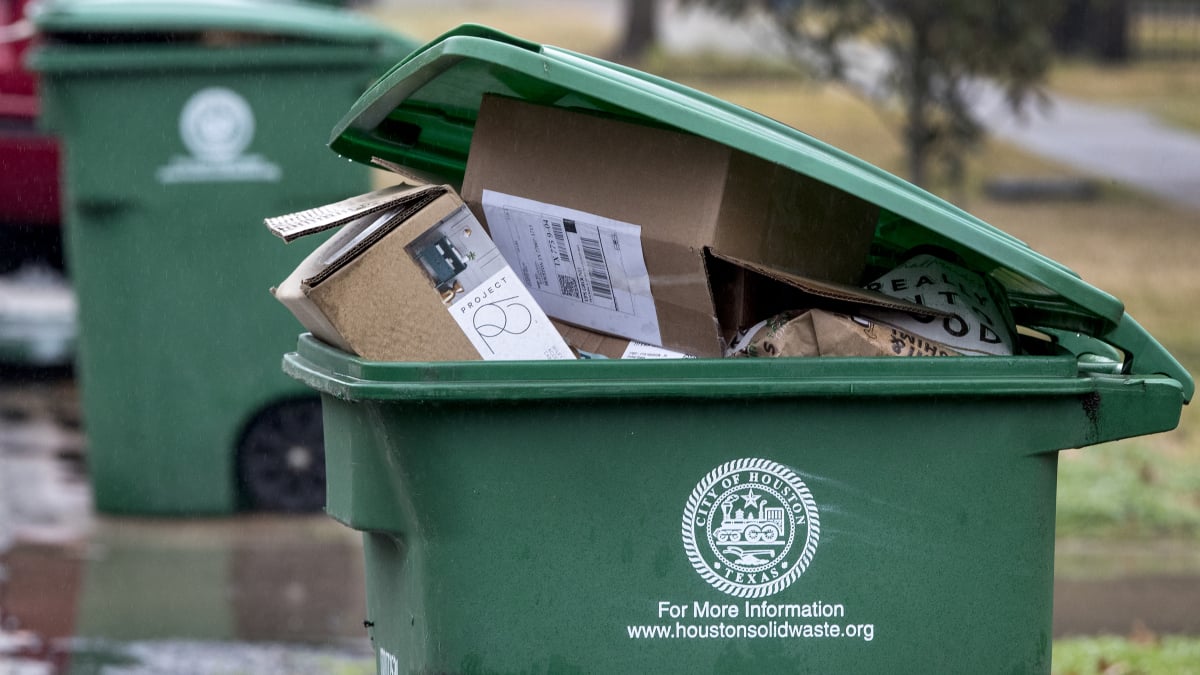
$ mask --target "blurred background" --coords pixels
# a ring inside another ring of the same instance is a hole
[[[1200,0],[1073,0],[838,2],[787,0],[523,0],[379,0],[329,4],[422,43],[463,22],[482,23],[528,39],[611,59],[675,80],[772,117],[921,185],[1024,241],[1123,301],[1128,311],[1194,374],[1200,369],[1200,270]],[[229,517],[170,518],[100,515],[94,508],[73,358],[78,333],[74,281],[64,266],[56,139],[43,129],[36,79],[22,64],[35,31],[22,19],[25,1],[0,1],[0,163],[0,673],[374,673],[365,630],[361,555],[357,534],[319,514],[278,515],[240,511]],[[1174,432],[1060,453],[1057,511],[1054,672],[1060,673],[1200,673],[1200,418],[1192,405]],[[324,149],[326,132],[292,141]]]

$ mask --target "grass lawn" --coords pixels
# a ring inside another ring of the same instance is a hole
[[[1132,638],[1104,636],[1092,638],[1075,638],[1055,641],[1053,647],[1052,674],[1057,675],[1192,675],[1200,672],[1200,639],[1181,637],[1136,636]]]
[[[525,11],[497,2],[466,3],[444,7],[439,2],[411,3],[400,11],[383,7],[370,10],[375,18],[396,30],[420,40],[429,40],[463,23],[483,24],[528,40],[562,47],[590,54],[603,55],[617,39],[617,35],[607,26],[597,22],[592,11],[575,3],[542,3],[533,11]]]

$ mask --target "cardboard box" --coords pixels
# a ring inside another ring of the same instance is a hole
[[[647,345],[622,338],[595,332],[587,329],[553,320],[552,323],[569,346],[580,358],[589,359],[601,358],[608,359],[630,359],[635,360],[658,359],[696,358],[693,356],[656,346]]]
[[[286,241],[339,226],[343,229],[315,250],[272,293],[318,338],[341,349],[372,360],[429,361],[496,359],[570,359],[570,350],[461,199],[448,186],[397,186],[310,210],[266,220],[268,228]]]
[[[865,289],[827,282],[819,282],[790,275],[749,262],[713,254],[709,251],[706,263],[720,325],[728,327],[723,333],[723,345],[730,345],[736,338],[745,339],[745,329],[786,312],[799,314],[813,310],[854,315],[886,311],[888,316],[904,318],[921,317],[918,324],[952,316],[944,310],[911,302]],[[603,334],[556,320],[551,321],[569,345],[582,356],[595,355],[611,359],[686,358],[690,355],[640,344],[627,339]],[[726,349],[726,356],[737,350]]]
[[[710,279],[707,250],[801,278],[857,286],[862,273],[878,216],[877,206],[813,179],[714,142],[683,133],[607,119],[596,114],[540,106],[490,95],[482,102],[472,141],[463,188],[463,199],[486,225],[507,259],[550,316],[595,330],[700,356],[722,355],[722,329]]]

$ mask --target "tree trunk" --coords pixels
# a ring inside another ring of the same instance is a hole
[[[1110,0],[1095,7],[1090,28],[1092,47],[1097,57],[1103,62],[1112,64],[1128,62],[1130,57],[1130,49],[1129,4],[1127,0]]]
[[[930,74],[927,61],[927,45],[928,35],[921,25],[915,23],[911,26],[913,33],[912,51],[909,55],[907,76],[910,89],[908,93],[905,126],[906,149],[909,179],[912,183],[926,188],[929,151],[933,134],[927,116],[927,104],[930,94]]]
[[[621,43],[615,56],[618,61],[633,62],[640,60],[657,39],[657,0],[625,0],[625,12],[624,29]]]

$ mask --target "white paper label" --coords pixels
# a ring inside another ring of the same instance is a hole
[[[951,317],[941,318],[919,317],[892,310],[864,309],[865,316],[925,338],[944,344],[966,354],[1012,355],[1016,339],[1007,324],[1004,313],[989,292],[983,280],[973,273],[929,255],[921,255],[910,260],[867,285],[868,289],[951,313]]]
[[[486,190],[483,194],[483,209],[496,244],[538,302],[550,316],[599,331],[654,345],[661,344],[661,334],[642,250],[639,226],[584,212]]]
[[[428,275],[457,323],[484,360],[541,360],[574,359],[570,349],[484,230],[464,205],[407,247],[409,253]]]
[[[621,357],[621,359],[670,359],[695,358],[697,357],[661,347],[635,342],[630,342]]]

